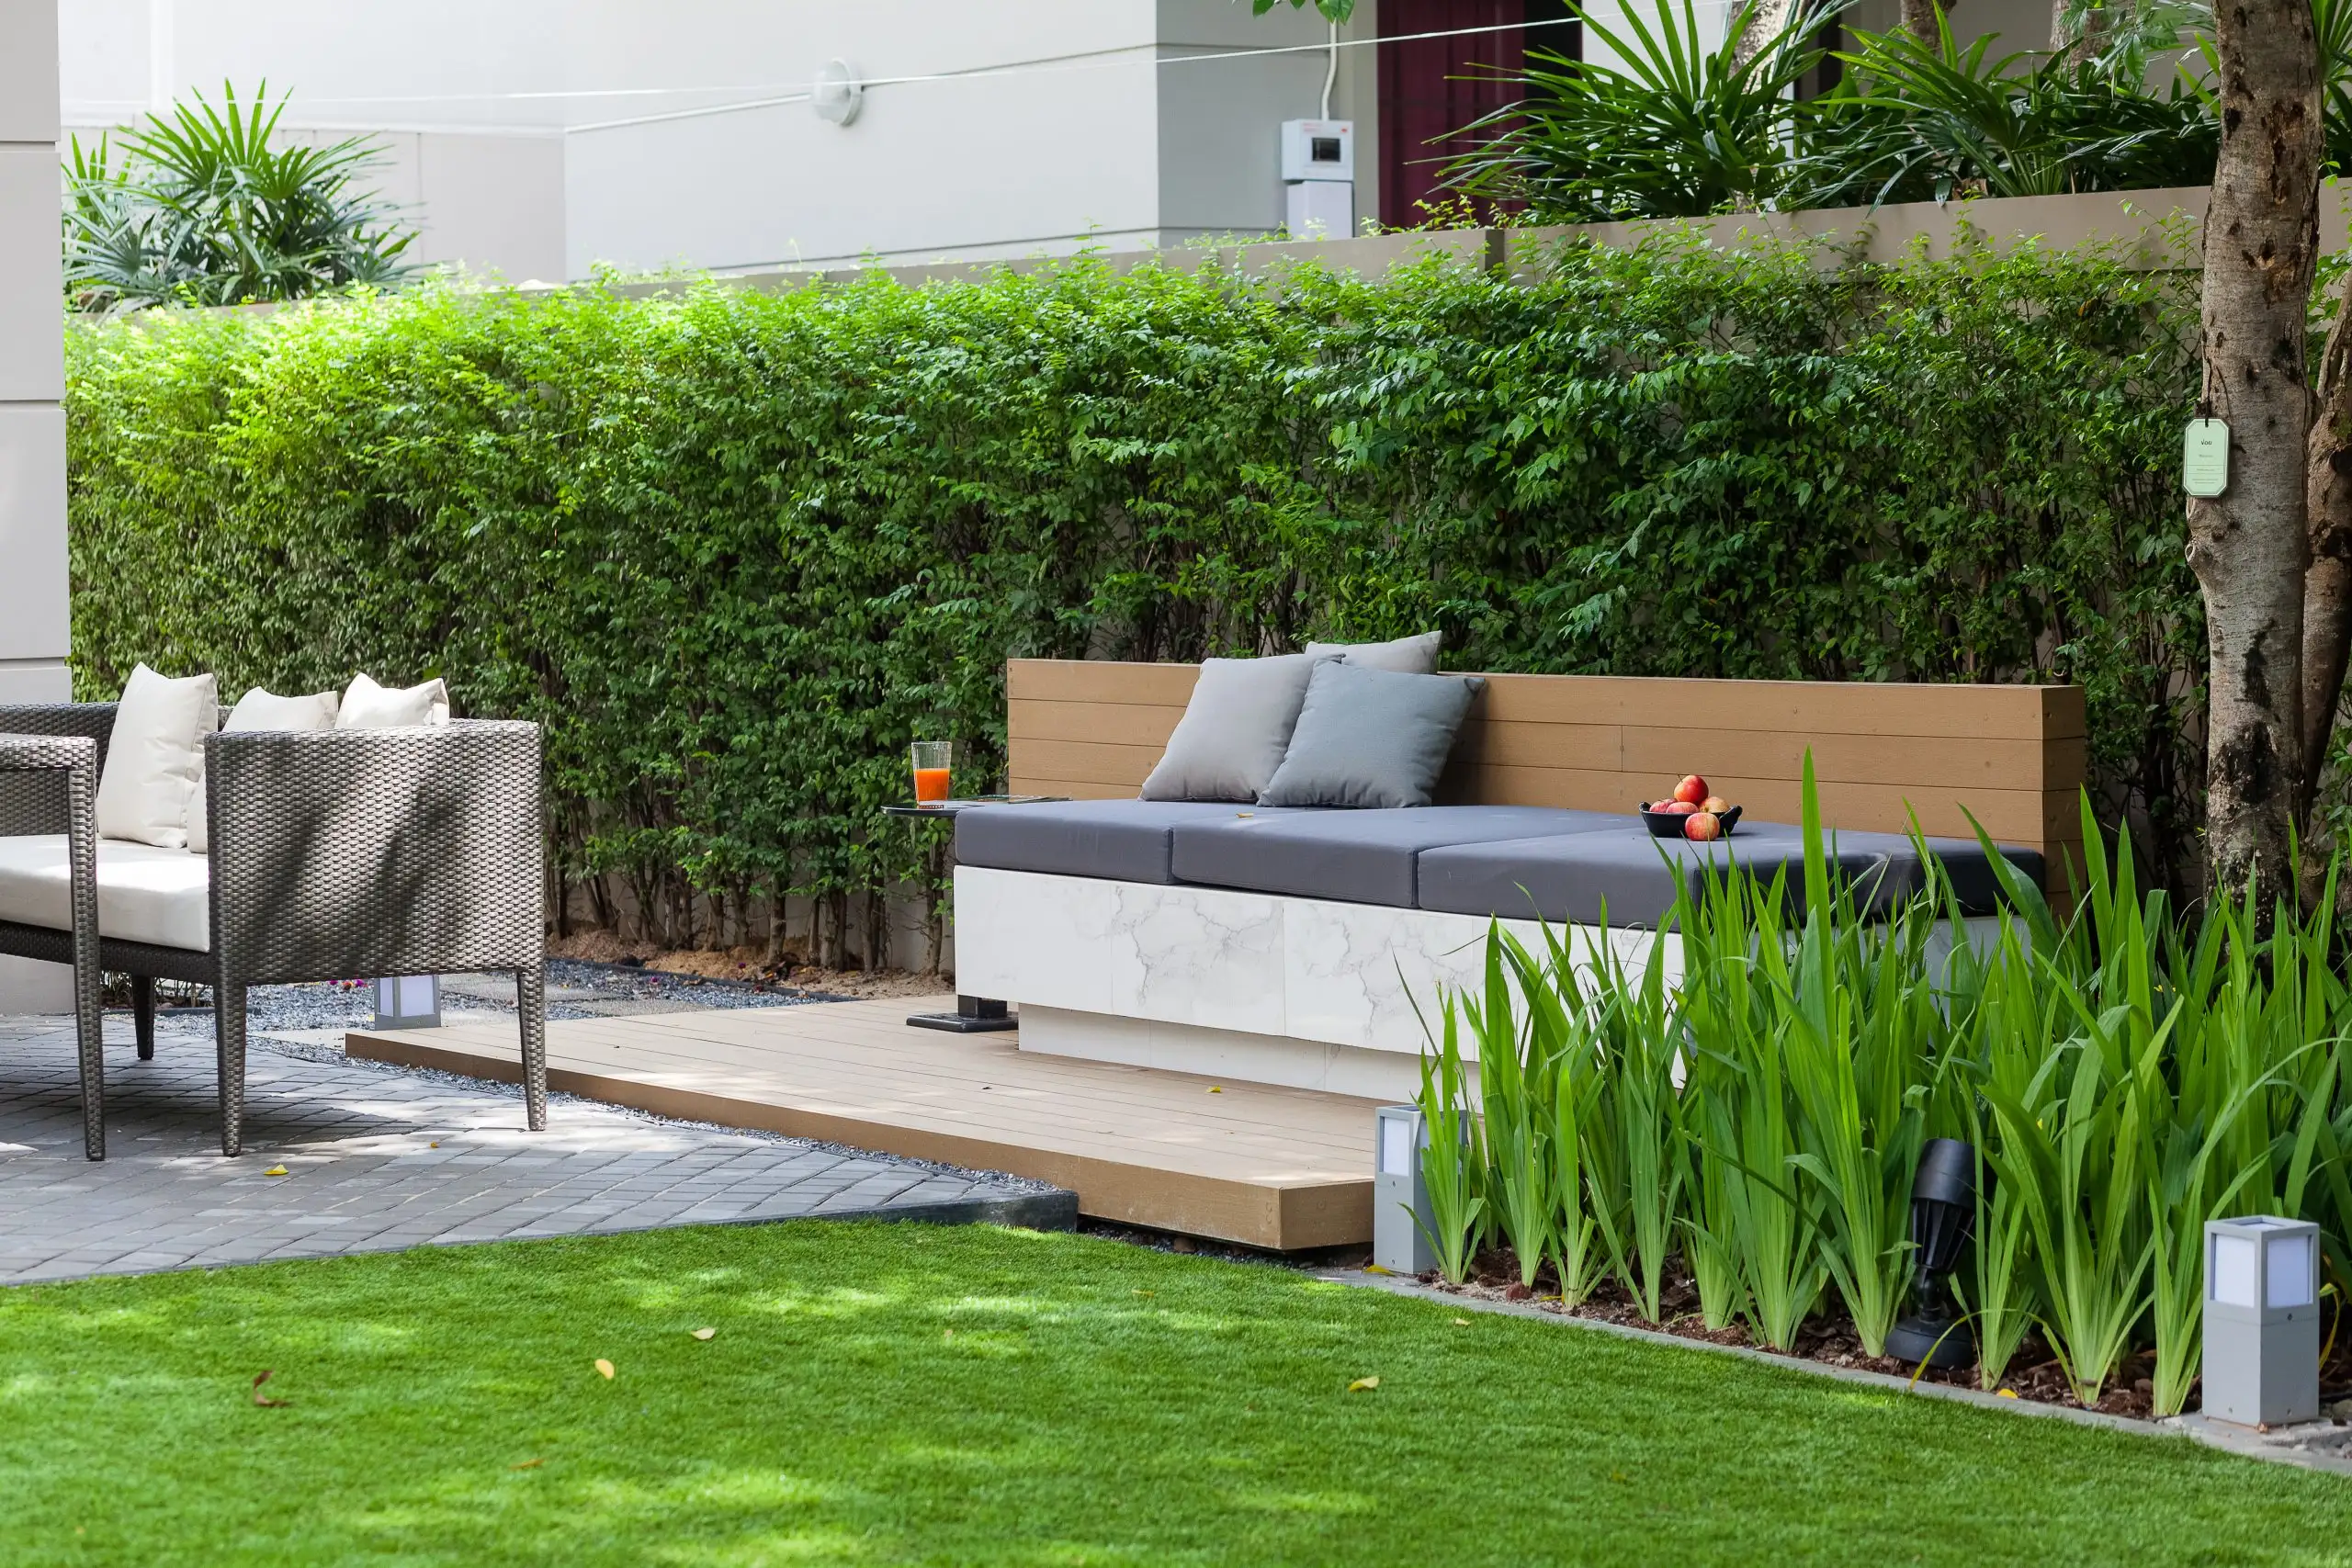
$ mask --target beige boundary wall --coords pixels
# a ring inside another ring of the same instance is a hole
[[[1582,235],[1613,247],[1632,248],[1687,227],[1724,249],[1799,239],[1828,240],[1866,262],[1893,263],[1922,245],[1929,256],[1945,257],[1973,234],[2004,249],[2031,241],[2060,250],[2103,243],[2127,245],[2132,263],[2154,271],[2197,267],[2209,189],[2192,186],[2132,192],[1889,205],[1880,208],[1725,215],[1691,220],[1646,220],[1516,229],[1489,228],[1395,233],[1337,241],[1268,243],[1103,253],[1102,259],[1117,272],[1150,265],[1191,269],[1216,260],[1250,274],[1269,274],[1306,260],[1372,276],[1435,254],[1483,270],[1506,270],[1523,282],[1540,275],[1544,254],[1564,238]],[[873,268],[757,271],[715,276],[723,285],[766,290],[788,289],[817,281],[845,282],[878,270],[909,286],[981,279],[997,271],[1030,272],[1067,265],[1069,258],[1041,256],[1013,260],[951,262]],[[2323,247],[2331,253],[2352,248],[2352,186],[2330,180],[2321,193]],[[641,279],[610,286],[619,294],[635,297],[675,288],[675,279]],[[1827,251],[1823,265],[1835,265],[1838,252]]]

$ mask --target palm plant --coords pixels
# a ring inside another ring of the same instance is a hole
[[[267,104],[266,84],[247,105],[226,85],[219,109],[200,96],[138,129],[85,149],[76,138],[70,149],[63,219],[66,297],[74,310],[109,313],[170,304],[207,306],[303,299],[355,285],[393,287],[417,270],[402,259],[416,235],[399,222],[397,209],[358,184],[378,162],[379,148],[367,138],[350,138],[327,146],[272,145],[286,100]]]
[[[2122,55],[2089,59],[1992,52],[1998,35],[1982,35],[1962,48],[1939,8],[1937,39],[1925,41],[1907,29],[1858,34],[1861,48],[1837,56],[1849,69],[1838,89],[1815,102],[1803,149],[1789,167],[1782,201],[1792,207],[1878,204],[1974,194],[2013,197],[2194,184],[2210,178],[2219,136],[2210,107],[2185,82],[2160,98],[2140,85],[2145,65]]]
[[[1748,0],[1728,19],[1723,42],[1710,49],[1704,42],[1690,0],[1655,0],[1654,22],[1628,6],[1621,31],[1583,15],[1582,29],[1624,63],[1613,66],[1532,50],[1516,81],[1525,91],[1521,101],[1484,117],[1463,131],[1481,144],[1447,165],[1445,186],[1476,200],[1524,204],[1548,221],[1702,216],[1738,205],[1756,206],[1780,189],[1791,151],[1792,126],[1804,112],[1794,88],[1822,55],[1809,41],[1823,13],[1808,0],[1750,56],[1740,46],[1758,3]]]

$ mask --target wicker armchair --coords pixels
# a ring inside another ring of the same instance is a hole
[[[200,950],[98,935],[102,967],[131,975],[139,1056],[153,1055],[153,979],[163,977],[211,985],[214,990],[223,1154],[241,1153],[248,986],[423,973],[504,970],[515,972],[528,1126],[545,1128],[544,863],[538,728],[529,723],[462,720],[431,728],[216,733],[206,739],[209,947]],[[0,747],[0,835],[69,834],[78,858],[89,829],[88,795],[112,732],[115,704],[0,705],[0,736],[80,737],[96,743],[95,767],[40,771],[37,750],[13,768]],[[83,1097],[87,1156],[103,1159],[102,1076],[88,1043],[96,1036],[94,976],[83,986]],[[74,960],[74,931],[0,919],[0,953],[64,964]]]

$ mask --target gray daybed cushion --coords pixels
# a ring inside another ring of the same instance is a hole
[[[1391,811],[1267,812],[1253,817],[1182,822],[1175,828],[1171,871],[1179,882],[1317,898],[1406,908],[1414,908],[1418,861],[1432,847],[1617,829],[1625,819],[1613,815],[1527,807],[1464,806]]]
[[[1636,819],[1616,832],[1495,841],[1432,849],[1419,860],[1419,907],[1435,911],[1599,925],[1604,915],[1611,926],[1655,929],[1674,907],[1679,884],[1701,893],[1709,866],[1742,865],[1767,881],[1786,867],[1791,918],[1802,918],[1803,840],[1800,829],[1785,824],[1743,822],[1730,839],[1706,843],[1653,839]],[[1883,910],[1923,884],[1924,869],[1905,835],[1838,830],[1826,836],[1826,846],[1840,876],[1852,884],[1865,909]],[[1980,848],[1968,840],[1931,840],[1928,846],[1948,866],[1967,914],[1985,913],[1994,906],[1995,880]],[[2041,858],[2029,851],[2010,851],[2007,858],[2038,881]]]
[[[1305,651],[1310,657],[1339,658],[1351,666],[1426,675],[1435,673],[1442,634],[1435,631],[1380,643],[1341,643],[1310,642]]]
[[[955,824],[955,851],[960,864],[1154,884],[1170,883],[1171,833],[1179,824],[1231,821],[1239,811],[1256,814],[1259,808],[1216,803],[1092,800],[1013,804],[970,808],[958,813]]]
[[[1139,794],[1147,801],[1229,801],[1253,804],[1281,766],[1301,711],[1313,671],[1322,660],[1305,653],[1258,659],[1211,659],[1204,660],[1185,712]]]
[[[1258,799],[1261,805],[1364,808],[1428,807],[1468,708],[1484,683],[1482,678],[1408,673],[1330,660],[1315,667],[1284,760]]]

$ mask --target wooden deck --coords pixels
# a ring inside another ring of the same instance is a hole
[[[1306,1090],[1233,1083],[1169,1072],[1021,1053],[1012,1033],[956,1035],[906,1027],[908,1013],[953,1010],[953,997],[551,1021],[548,1027],[549,1086],[564,1092],[671,1116],[766,1131],[1038,1179],[1075,1190],[1085,1215],[1283,1251],[1368,1242],[1372,1234],[1371,1152],[1374,1101]],[[515,1032],[507,1023],[348,1034],[351,1056],[519,1082]]]

